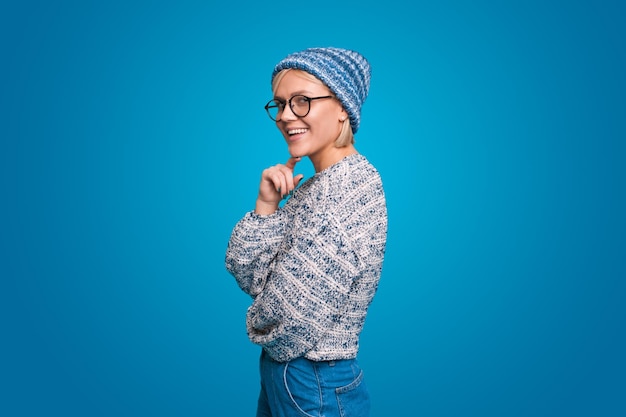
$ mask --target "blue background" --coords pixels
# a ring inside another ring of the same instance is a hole
[[[254,205],[260,170],[288,158],[283,140],[262,109],[271,95],[269,79],[273,65],[290,52],[317,45],[357,49],[370,60],[374,74],[356,145],[381,171],[387,192],[390,222],[388,248],[380,289],[367,319],[360,356],[373,400],[372,416],[626,416],[626,283],[625,161],[626,117],[626,13],[620,2],[484,1],[401,2],[390,0],[368,4],[360,1],[272,2],[3,2],[0,6],[0,180],[2,200],[0,239],[0,416],[253,416],[258,388],[258,348],[246,339],[244,317],[249,301],[224,269],[224,253],[232,225]],[[299,172],[312,175],[309,161],[299,164]]]

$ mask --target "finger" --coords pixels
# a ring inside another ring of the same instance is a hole
[[[284,198],[289,192],[290,191],[289,184],[291,177],[292,176],[288,175],[286,176],[282,176],[281,181],[282,181],[281,194],[281,198]]]
[[[261,179],[261,185],[265,184],[269,184],[270,186],[274,185],[275,180],[274,175],[274,170],[271,168],[267,168],[262,172]]]
[[[261,189],[265,188],[267,190],[273,188],[274,192],[277,192],[280,187],[280,182],[276,173],[272,168],[267,168],[269,169],[264,170],[262,176]],[[269,187],[264,186],[264,183],[268,185]]]
[[[272,178],[273,176],[273,181],[275,188],[277,192],[280,196],[282,198],[287,192],[288,194],[288,186],[286,178],[285,173],[283,172],[279,169],[274,172]]]
[[[278,167],[283,175],[284,175],[286,187],[283,194],[287,194],[292,192],[295,188],[297,185],[297,183],[293,174],[293,171],[291,170],[286,166],[284,166]]]
[[[297,187],[300,182],[304,177],[304,175],[302,174],[298,174],[298,175],[294,177],[294,188]]]
[[[286,167],[293,172],[294,169],[296,164],[300,161],[301,161],[302,157],[293,157],[293,156],[289,158],[285,164]]]

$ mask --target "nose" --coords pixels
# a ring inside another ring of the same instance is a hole
[[[278,121],[290,121],[297,120],[299,116],[296,116],[291,108],[291,104],[288,102],[285,106],[282,112]]]

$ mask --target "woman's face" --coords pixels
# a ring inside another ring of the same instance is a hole
[[[324,154],[333,152],[335,141],[341,132],[342,120],[347,118],[347,114],[343,109],[339,101],[334,98],[311,100],[309,113],[304,117],[295,116],[288,104],[285,108],[276,124],[286,140],[290,154],[296,157],[308,156],[313,162],[324,159]],[[274,98],[287,102],[293,95],[303,95],[311,98],[316,97],[332,95],[329,89],[320,82],[316,82],[307,78],[300,70],[290,70],[284,76],[275,90]]]

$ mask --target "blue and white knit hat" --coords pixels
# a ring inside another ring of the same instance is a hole
[[[344,109],[348,113],[353,133],[357,132],[360,122],[361,107],[368,95],[371,75],[371,70],[368,62],[359,52],[337,48],[329,47],[327,48],[311,48],[290,54],[276,65],[271,78],[273,82],[275,76],[281,71],[288,68],[306,71],[321,80],[336,96],[342,104]]]

